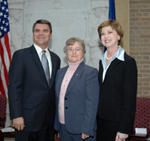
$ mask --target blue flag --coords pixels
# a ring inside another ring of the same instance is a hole
[[[114,20],[116,20],[115,7],[115,0],[109,0],[109,19]],[[105,46],[104,48],[104,52],[107,50]]]
[[[115,9],[115,0],[109,0],[109,19],[114,20],[116,20]]]

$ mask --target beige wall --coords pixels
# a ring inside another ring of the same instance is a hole
[[[137,63],[138,71],[138,96],[143,97],[150,97],[150,0],[131,0],[129,1],[130,19],[130,53],[132,57],[134,57]]]
[[[130,54],[136,60],[138,71],[138,85],[137,96],[140,97],[150,97],[150,0],[116,0],[116,19],[120,22],[123,27],[125,34],[123,42],[123,47],[125,48],[126,52]]]
[[[114,1],[116,2],[116,20],[121,24],[124,31],[123,43],[121,44],[124,49],[125,49],[128,54],[129,52],[129,47],[130,49],[129,42],[129,1],[127,0],[118,0]]]

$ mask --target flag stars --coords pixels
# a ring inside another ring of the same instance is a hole
[[[2,10],[6,9],[4,8],[6,7],[2,7]]]
[[[3,30],[3,26],[1,26],[1,30]]]
[[[6,31],[6,28],[4,28],[4,31]]]
[[[8,4],[7,0],[0,0],[0,34],[1,32],[0,37],[1,39],[4,35],[5,34],[9,32],[9,21],[8,16],[9,18],[9,14],[8,11],[9,13],[8,5],[6,4]]]
[[[1,12],[0,15],[1,16],[4,14]]]

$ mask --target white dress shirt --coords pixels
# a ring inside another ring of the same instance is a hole
[[[52,63],[50,53],[48,49],[48,47],[45,49],[46,53],[45,54],[47,58],[49,66],[50,76],[51,78],[52,72]],[[42,48],[41,48],[35,44],[34,45],[34,46],[41,61],[42,53]]]

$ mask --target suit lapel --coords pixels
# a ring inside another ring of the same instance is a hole
[[[105,75],[105,78],[103,84],[107,78],[107,77],[110,73],[118,65],[118,63],[120,63],[122,61],[118,60],[117,58],[114,60],[111,63]],[[103,75],[103,71],[101,76]],[[102,79],[101,80],[102,80]],[[101,82],[102,82],[102,81]]]
[[[114,67],[118,65],[117,64],[121,62],[121,61],[116,58],[116,59],[112,61],[106,73],[106,74],[110,72],[111,70],[112,72],[112,69],[116,68]]]
[[[71,79],[67,88],[66,95],[70,92],[69,91],[73,88],[80,78],[84,69],[85,64],[84,63],[83,61],[82,61],[73,75]]]
[[[56,90],[56,94],[60,95],[58,94],[60,94],[61,85],[64,78],[66,72],[68,68],[68,67],[69,66],[65,67],[59,70],[59,73],[57,74],[56,85],[55,84]]]
[[[37,68],[40,72],[44,80],[47,82],[45,74],[40,60],[38,55],[33,45],[31,47],[31,56],[33,57],[31,57],[33,61],[37,67]],[[48,86],[48,83],[47,84]]]
[[[102,61],[100,59],[99,64],[99,79],[100,85],[102,83],[103,75],[103,70]]]
[[[57,62],[55,57],[54,56],[51,52],[52,51],[48,51],[50,52],[52,66],[52,72],[50,82],[50,86],[48,87],[51,87],[55,78],[56,70],[56,62]]]

